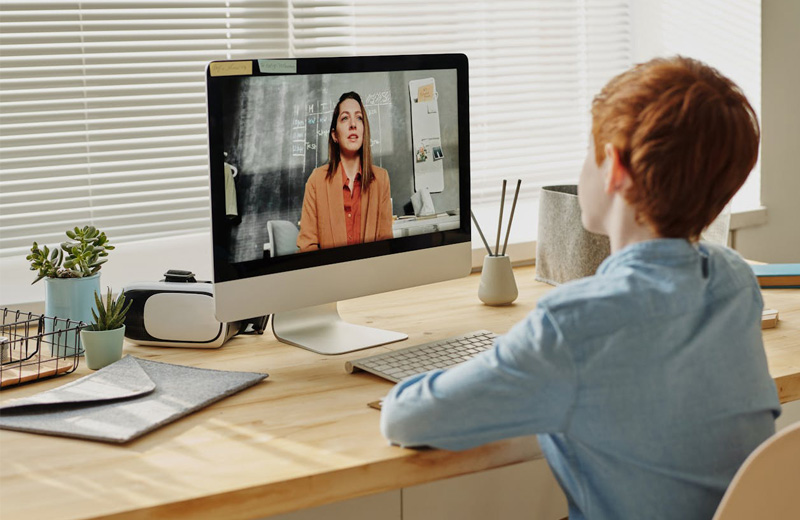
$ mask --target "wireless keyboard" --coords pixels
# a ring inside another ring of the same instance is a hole
[[[436,369],[445,369],[459,364],[492,347],[494,338],[498,336],[490,331],[480,330],[455,337],[414,346],[390,352],[362,358],[346,362],[345,368],[348,373],[360,371],[366,371],[393,382],[398,382],[407,377]]]

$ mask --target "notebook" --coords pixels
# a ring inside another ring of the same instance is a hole
[[[763,288],[800,288],[800,263],[779,263],[775,264],[753,264],[751,267],[756,275],[760,286]]]

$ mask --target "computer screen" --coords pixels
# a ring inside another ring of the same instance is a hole
[[[288,311],[300,311],[292,326],[308,330],[315,314],[302,309],[349,298],[463,276],[470,270],[468,77],[465,55],[436,55],[212,61],[207,68],[207,92],[216,316],[223,321],[274,313],[273,328]]]

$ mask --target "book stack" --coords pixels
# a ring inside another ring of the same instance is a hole
[[[751,265],[761,288],[800,288],[800,263],[791,264],[787,263],[785,264],[769,264]]]

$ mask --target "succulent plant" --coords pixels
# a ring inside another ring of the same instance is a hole
[[[109,242],[104,232],[101,232],[93,226],[86,226],[82,228],[76,227],[72,230],[65,231],[69,240],[61,243],[58,248],[51,249],[45,245],[41,247],[34,241],[30,254],[25,258],[31,262],[30,270],[38,271],[38,277],[31,283],[35,283],[45,277],[56,278],[79,278],[93,275],[98,272],[102,265],[107,261],[108,251],[115,249]]]
[[[132,304],[132,300],[126,302],[123,290],[116,299],[112,298],[111,288],[109,287],[107,293],[107,297],[105,303],[96,290],[94,294],[97,312],[93,309],[91,310],[94,321],[87,329],[93,331],[101,331],[119,329],[124,323],[125,317]]]

